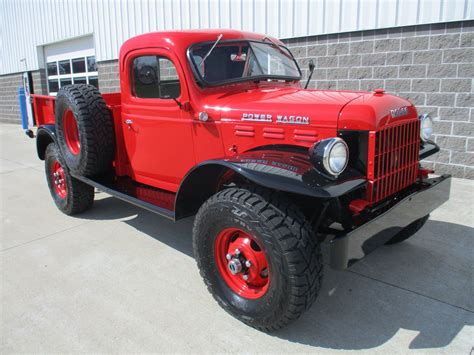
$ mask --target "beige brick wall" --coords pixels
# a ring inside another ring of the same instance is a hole
[[[22,82],[22,73],[16,73],[14,74],[0,76],[0,122],[19,123],[21,122],[19,103],[18,98],[18,88],[23,85]],[[39,70],[32,73],[33,84],[34,92],[38,94],[42,94],[46,95],[47,93],[45,74],[44,70]]]
[[[20,110],[18,100],[18,89],[22,84],[22,75],[23,74],[19,73],[8,75],[0,76],[0,122],[21,122]]]
[[[111,61],[97,62],[98,69],[99,91],[106,93],[112,92],[116,92],[120,91],[120,82],[118,60],[113,60]]]

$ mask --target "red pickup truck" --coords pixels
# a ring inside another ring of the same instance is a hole
[[[37,127],[37,150],[39,158],[45,161],[46,178],[55,204],[63,212],[72,216],[92,207],[95,188],[173,220],[194,215],[193,242],[195,257],[202,276],[210,292],[224,309],[243,322],[265,331],[281,328],[298,317],[313,304],[320,290],[323,273],[321,242],[328,241],[330,253],[329,264],[335,269],[344,269],[382,245],[401,242],[415,233],[427,220],[430,213],[449,198],[450,175],[432,177],[432,171],[421,167],[420,160],[438,151],[437,145],[430,140],[434,128],[429,115],[419,113],[409,101],[378,90],[371,92],[308,90],[300,83],[302,73],[291,53],[279,40],[263,35],[230,30],[151,32],[128,40],[121,47],[119,60],[121,93],[102,94],[94,87],[82,84],[62,87],[56,97],[33,95],[33,104]]]

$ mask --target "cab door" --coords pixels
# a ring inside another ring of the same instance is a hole
[[[192,118],[190,114],[180,108],[180,104],[189,101],[189,96],[183,71],[177,58],[169,50],[161,48],[135,50],[126,56],[124,66],[125,79],[122,82],[122,106],[122,126],[126,148],[132,171],[131,177],[139,182],[171,191],[177,191],[180,182],[186,173],[195,163],[192,136]]]

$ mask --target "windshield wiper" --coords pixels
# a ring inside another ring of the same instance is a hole
[[[203,66],[205,61],[214,49],[219,42],[223,36],[223,34],[220,34],[217,39],[216,41],[207,53],[202,60],[200,64],[200,68],[201,67]]]
[[[293,59],[290,54],[282,49],[280,45],[270,38],[268,37],[264,37],[262,41],[268,40],[271,44],[275,47],[284,55],[288,58],[292,60],[294,60]]]

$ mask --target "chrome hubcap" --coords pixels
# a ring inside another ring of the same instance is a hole
[[[239,259],[235,258],[232,258],[228,263],[228,267],[230,272],[234,275],[242,271],[242,265]]]

